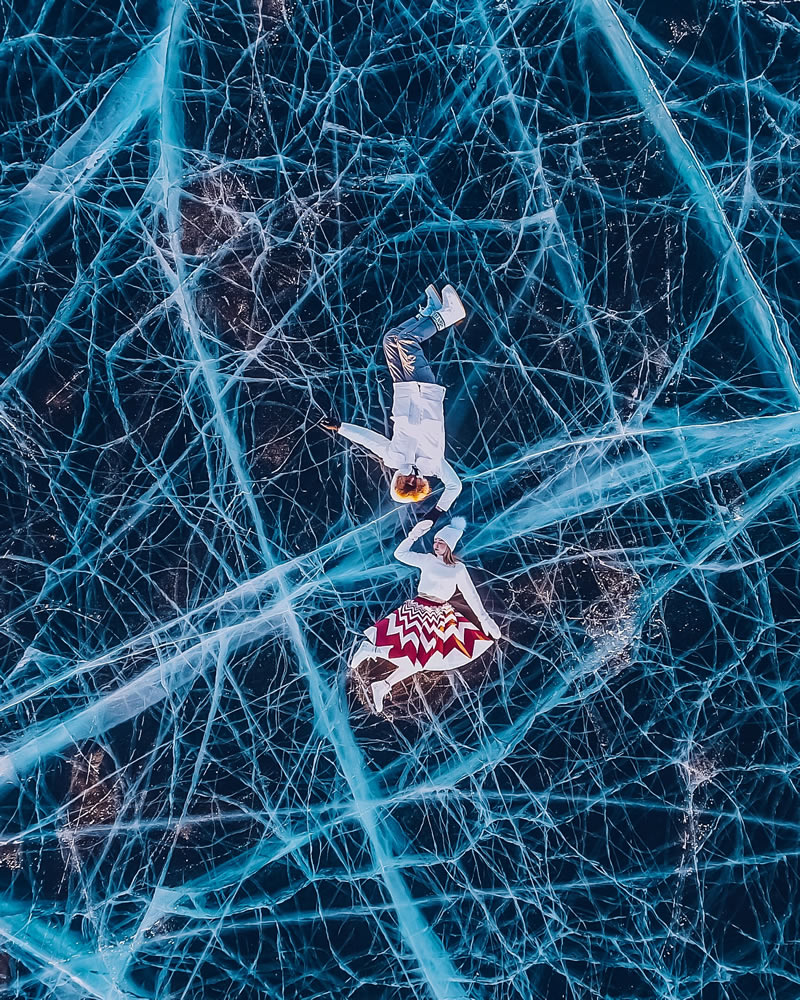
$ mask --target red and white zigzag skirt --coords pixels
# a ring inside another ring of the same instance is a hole
[[[365,631],[367,638],[377,647],[380,656],[397,666],[413,663],[420,669],[432,671],[456,669],[474,660],[492,646],[494,641],[466,618],[458,614],[449,603],[436,603],[420,596],[407,601],[398,609]]]

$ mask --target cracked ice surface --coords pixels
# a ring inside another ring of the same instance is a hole
[[[2,441],[0,780],[0,992],[20,998],[502,998],[754,1000],[797,997],[797,711],[800,386],[798,380],[798,5],[730,2],[312,3],[265,0],[94,4],[3,0],[0,425]],[[327,409],[380,428],[392,401],[378,345],[391,315],[406,315],[427,281],[449,279],[464,290],[470,321],[432,342],[437,376],[448,388],[449,451],[466,486],[455,510],[472,521],[463,551],[508,639],[488,662],[409,691],[391,721],[367,716],[344,668],[359,631],[403,601],[414,581],[390,559],[404,521],[375,462],[312,428]]]

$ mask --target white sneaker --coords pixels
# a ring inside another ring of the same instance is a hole
[[[430,315],[439,332],[464,320],[466,316],[466,310],[457,292],[453,286],[449,284],[442,289],[442,308]]]
[[[437,290],[433,284],[429,284],[425,289],[426,303],[418,309],[417,318],[428,318],[435,312],[442,308],[442,300]]]
[[[384,680],[379,680],[371,683],[371,688],[373,700],[375,707],[376,713],[380,714],[382,712],[384,700],[391,691],[391,686]]]

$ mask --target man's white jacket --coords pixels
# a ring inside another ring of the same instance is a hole
[[[436,506],[443,510],[448,510],[462,490],[462,485],[456,473],[444,457],[445,437],[443,403],[446,390],[443,386],[426,382],[405,381],[394,383],[392,418],[394,429],[391,439],[365,428],[349,423],[341,423],[340,433],[350,440],[368,449],[381,459],[386,467],[404,473],[410,473],[415,465],[421,475],[439,477],[445,488]]]

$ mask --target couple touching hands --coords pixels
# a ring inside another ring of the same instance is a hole
[[[438,332],[462,322],[467,313],[454,286],[445,285],[440,296],[433,284],[425,289],[426,302],[415,315],[389,330],[383,338],[383,348],[393,383],[392,438],[330,417],[321,421],[321,426],[371,451],[393,474],[390,491],[393,499],[400,503],[419,503],[431,494],[430,478],[439,478],[445,489],[433,509],[426,513],[394,551],[395,558],[420,570],[417,594],[365,631],[366,638],[355,651],[350,663],[351,670],[369,658],[386,660],[395,668],[387,676],[372,683],[371,692],[375,711],[380,714],[393,686],[420,672],[455,670],[480,656],[500,637],[500,628],[487,612],[464,564],[453,554],[467,523],[457,516],[435,532],[432,553],[412,552],[413,545],[435,525],[459,496],[463,485],[445,457],[444,388],[436,382],[422,345]],[[479,627],[455,611],[449,602],[457,588],[479,622]]]

